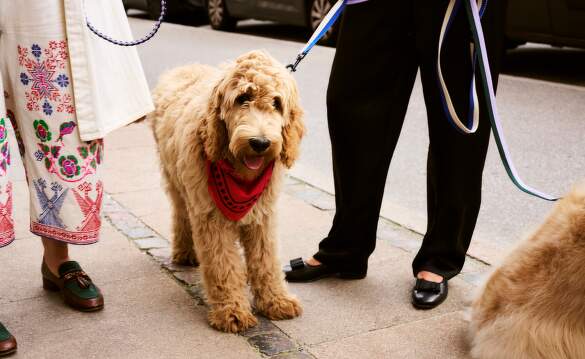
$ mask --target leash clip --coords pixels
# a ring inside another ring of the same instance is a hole
[[[288,65],[285,67],[288,69],[292,72],[296,72],[298,66],[302,60],[306,57],[307,53],[300,53],[297,57],[295,62]]]

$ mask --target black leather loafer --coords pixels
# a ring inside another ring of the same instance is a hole
[[[420,309],[433,309],[442,303],[448,297],[448,283],[445,279],[440,283],[433,282],[422,279],[417,279],[412,294],[412,303],[415,308]]]
[[[328,277],[337,277],[343,279],[362,279],[366,277],[366,270],[352,271],[340,271],[324,264],[321,264],[317,266],[308,265],[302,258],[297,258],[290,261],[290,265],[285,266],[283,270],[285,274],[285,279],[289,282],[311,282]]]

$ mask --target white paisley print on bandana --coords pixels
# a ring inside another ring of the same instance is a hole
[[[31,196],[31,231],[35,234],[58,240],[76,244],[89,244],[98,240],[101,218],[100,213],[103,195],[103,186],[98,175],[98,169],[103,159],[103,143],[101,139],[88,142],[81,141],[79,137],[72,90],[68,48],[65,40],[44,42],[35,42],[29,45],[18,45],[18,85],[25,100],[25,108],[15,110],[12,114],[14,127],[24,140],[20,150],[29,154],[23,157],[27,163],[27,174]],[[0,173],[2,170],[2,155],[0,150]]]

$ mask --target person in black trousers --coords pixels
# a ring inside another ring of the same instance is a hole
[[[296,259],[284,271],[289,282],[304,282],[334,275],[347,279],[360,279],[366,276],[369,257],[375,249],[377,224],[389,165],[399,136],[417,73],[420,69],[428,120],[430,142],[427,165],[427,194],[428,224],[422,245],[412,265],[416,282],[412,295],[413,306],[423,309],[434,308],[447,297],[447,281],[458,274],[462,268],[479,212],[481,199],[482,174],[490,135],[490,126],[484,103],[480,96],[480,126],[475,134],[462,134],[448,121],[441,102],[436,64],[440,31],[449,0],[370,0],[347,6],[343,17],[327,95],[328,122],[332,147],[336,205],[336,212],[329,235],[319,243],[319,251],[307,261]],[[455,19],[446,41],[442,56],[443,74],[458,114],[466,120],[469,110],[469,93],[472,75],[472,67],[469,47],[472,37],[463,5]],[[497,81],[503,48],[506,0],[489,0],[482,22],[495,86]]]

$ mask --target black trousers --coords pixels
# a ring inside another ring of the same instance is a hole
[[[321,241],[315,258],[325,264],[347,271],[366,271],[368,258],[375,248],[377,226],[388,169],[401,129],[417,73],[420,69],[428,120],[430,143],[427,163],[428,225],[422,246],[413,263],[414,274],[425,269],[450,279],[461,271],[475,226],[481,202],[482,175],[490,134],[489,120],[485,114],[485,104],[480,102],[481,117],[478,132],[471,135],[460,134],[448,121],[440,101],[436,62],[440,30],[448,0],[371,0],[363,3],[348,6],[342,20],[337,48],[327,94],[328,122],[332,147],[336,202],[336,213],[328,237]],[[466,118],[469,108],[469,89],[472,72],[469,45],[471,34],[463,7],[454,22],[442,55],[443,73],[458,113]],[[483,22],[493,78],[497,84],[500,60],[503,50],[503,33],[505,22],[506,0],[490,0]]]

